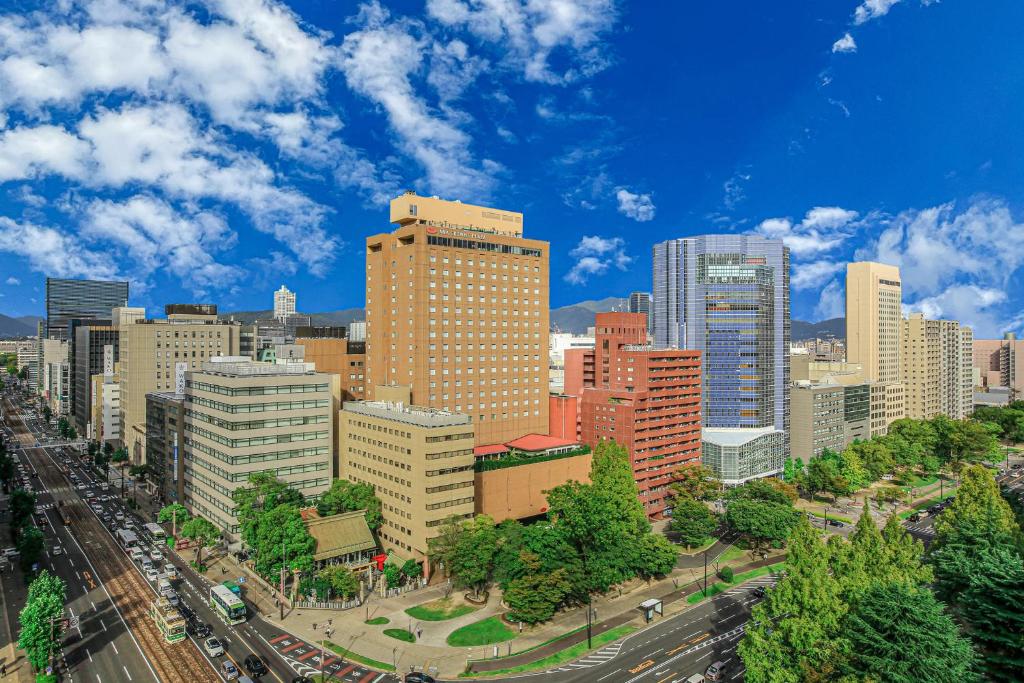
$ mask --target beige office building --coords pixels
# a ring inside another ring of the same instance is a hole
[[[987,390],[1002,387],[1009,389],[1009,400],[1019,400],[1024,393],[1024,340],[1018,340],[1014,333],[1006,333],[1002,339],[975,339],[973,343],[973,363],[978,375],[976,385]]]
[[[477,444],[499,444],[530,433],[546,433],[548,425],[549,243],[523,238],[523,214],[415,195],[409,192],[391,201],[390,220],[400,226],[393,232],[371,236],[366,240],[366,351],[367,399],[375,400],[374,387],[381,385],[409,385],[413,404],[468,415],[474,424]]]
[[[917,419],[929,419],[941,414],[954,419],[967,418],[973,411],[973,334],[971,329],[951,320],[929,320],[917,312],[903,321],[902,350],[906,416]]]
[[[901,283],[899,269],[895,266],[870,262],[848,263],[846,281],[846,353],[848,362],[860,364],[863,370],[863,379],[873,384],[873,395],[884,402],[884,408],[871,416],[871,435],[886,434],[890,423],[905,416],[904,389],[902,382],[900,353],[902,332]]]
[[[146,395],[155,392],[182,392],[185,372],[198,370],[204,361],[216,356],[237,356],[239,351],[240,324],[218,321],[215,305],[167,305],[165,319],[145,319],[139,316],[138,309],[114,309],[114,316],[119,336],[119,373],[121,416],[120,435],[133,463],[145,463],[146,423]]]
[[[425,570],[429,575],[428,540],[438,534],[438,528],[448,517],[470,518],[474,513],[474,425],[468,416],[437,409],[412,406],[402,401],[345,402],[340,415],[339,432],[341,471],[348,480],[372,485],[383,504],[384,522],[379,532],[382,545],[402,557],[423,562]],[[391,399],[402,398],[402,393],[382,393],[378,387],[378,393]]]
[[[199,370],[187,372],[185,386],[185,449],[184,484],[185,504],[193,513],[201,515],[226,531],[233,541],[240,531],[231,496],[235,489],[246,486],[252,473],[270,473],[309,498],[317,497],[329,489],[335,460],[335,416],[340,405],[340,388],[338,375],[316,372],[311,364],[290,362],[267,363],[237,356],[214,358],[201,362]]]

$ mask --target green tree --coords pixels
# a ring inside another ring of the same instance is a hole
[[[211,547],[219,541],[221,536],[220,530],[211,522],[201,517],[195,517],[187,520],[181,527],[180,532],[181,536],[194,542],[197,546],[196,555],[196,565],[202,569],[202,551],[206,548]]]
[[[398,588],[401,584],[401,569],[395,564],[390,562],[386,562],[383,568],[383,573],[387,588]]]
[[[865,467],[859,451],[851,446],[844,450],[840,457],[841,463],[839,469],[840,477],[847,482],[847,487],[841,493],[849,494],[861,489],[871,483],[871,475]]]
[[[790,489],[780,486],[779,480],[771,478],[753,480],[729,490],[725,497],[727,501],[748,500],[771,502],[792,506],[796,498]]]
[[[718,517],[702,502],[689,497],[677,499],[673,509],[673,515],[669,526],[670,530],[678,534],[680,542],[688,548],[698,546],[705,542],[717,528],[719,523]]]
[[[187,509],[181,503],[172,503],[160,509],[157,516],[158,523],[164,523],[175,522],[180,525],[188,521],[192,517]]]
[[[485,592],[493,577],[494,565],[494,557],[497,551],[498,536],[493,519],[486,515],[478,515],[473,520],[468,520],[463,524],[466,533],[460,536],[450,559],[451,576],[459,587],[472,589],[475,595],[480,596]]]
[[[613,441],[602,441],[594,450],[590,475],[592,485],[605,496],[608,503],[614,507],[619,519],[623,520],[628,530],[632,533],[642,534],[650,531],[651,526],[639,497],[636,481],[626,448]]]
[[[972,565],[967,589],[958,595],[955,610],[968,625],[970,635],[980,649],[982,668],[990,680],[1003,681],[1019,681],[1024,667],[1024,557],[1010,546],[1002,545],[981,549]]]
[[[838,457],[835,453],[826,449],[821,456],[812,457],[807,464],[806,485],[812,496],[819,492],[831,492],[835,487],[835,482],[840,476]]]
[[[372,530],[377,530],[381,525],[383,521],[381,500],[375,495],[374,489],[370,484],[354,483],[344,479],[335,479],[332,483],[330,489],[321,496],[317,506],[319,514],[323,516],[357,510],[366,510],[366,522]]]
[[[350,599],[358,593],[360,586],[360,581],[353,571],[344,565],[337,564],[328,566],[318,571],[318,576],[323,580],[328,583],[334,595],[340,596],[346,600]]]
[[[1006,534],[1016,537],[1021,533],[1012,510],[1003,498],[991,471],[980,465],[969,465],[962,468],[960,484],[953,502],[938,518],[935,524],[936,533],[935,548],[941,548],[948,538],[975,529],[980,525],[988,525],[988,534]]]
[[[26,651],[28,661],[36,671],[43,670],[51,661],[60,648],[61,632],[66,596],[66,585],[60,578],[51,574],[45,568],[30,584],[25,606],[19,614],[20,629],[18,646]]]
[[[786,542],[801,515],[790,506],[774,502],[743,499],[729,502],[725,516],[726,522],[730,529],[745,536],[752,552],[763,550],[768,544]]]
[[[68,430],[70,425],[68,421],[65,417],[61,417],[58,419],[57,428],[58,434],[63,438],[67,437]],[[48,421],[50,418],[46,416],[46,412],[50,409],[46,408],[44,410],[44,416]]]
[[[52,411],[49,406],[44,406],[42,410],[42,414],[45,421],[48,423],[52,416]],[[58,431],[60,423],[58,420]]]
[[[17,546],[20,556],[20,563],[23,571],[28,572],[34,564],[38,562],[42,555],[45,542],[45,535],[35,526],[27,525],[22,529],[17,542]]]
[[[656,534],[650,533],[641,537],[637,550],[637,572],[640,577],[649,581],[654,577],[668,575],[675,567],[678,557],[675,547],[663,536]]]
[[[0,481],[3,485],[5,490],[9,490],[11,485],[14,480],[16,467],[14,460],[1,445],[0,448]]]
[[[285,503],[262,513],[258,516],[253,529],[253,541],[250,545],[254,551],[256,571],[267,580],[273,582],[278,578],[282,565],[293,571],[309,571],[313,563],[312,557],[316,547],[316,543],[303,522],[298,506]]]
[[[28,379],[29,375],[28,366],[26,365],[21,368],[18,372],[18,378],[24,381]]]
[[[423,572],[421,564],[414,559],[409,559],[401,566],[401,574],[408,580],[412,581],[421,577]]]
[[[461,520],[458,516],[450,515],[438,527],[438,532],[435,537],[428,539],[428,556],[431,562],[444,568],[446,576],[451,577],[451,569],[452,559],[460,539],[466,532]]]
[[[837,637],[847,608],[841,597],[841,586],[829,569],[829,551],[821,541],[819,532],[811,527],[805,518],[797,523],[790,540],[786,574],[764,601],[755,607],[745,635],[737,650],[746,668],[746,679],[752,683],[798,683],[811,679],[812,674],[820,676],[820,680],[827,680],[835,670],[835,662],[842,649],[841,639]]]
[[[19,488],[11,494],[8,506],[10,514],[10,524],[12,540],[16,542],[23,527],[25,527],[34,509],[36,501],[36,493]]]
[[[700,464],[681,466],[672,474],[674,478],[670,486],[673,496],[680,500],[688,497],[698,500],[713,500],[719,497],[723,489],[723,485],[716,477],[712,470]]]
[[[102,447],[102,451],[108,458],[108,459],[112,457],[114,453],[114,448],[111,442],[105,442]]]
[[[496,552],[494,558],[494,580],[503,590],[507,589],[510,581],[521,576],[527,572],[521,556],[525,546],[526,535],[525,528],[519,521],[514,519],[504,521],[497,526],[498,539]]]
[[[849,613],[843,624],[843,633],[849,644],[848,655],[841,667],[843,672],[859,681],[884,681],[894,683],[919,683],[923,681],[946,683],[975,680],[972,670],[975,657],[969,641],[960,635],[958,627],[943,610],[943,605],[926,589],[904,583],[874,584],[860,597],[855,609]]]
[[[118,466],[122,466],[129,461],[129,455],[126,448],[119,448],[114,450],[110,457],[110,462]]]
[[[243,540],[251,549],[256,547],[257,528],[260,524],[260,517],[282,505],[290,505],[297,508],[304,503],[302,494],[268,472],[252,473],[249,478],[249,486],[236,489],[231,495],[233,501],[236,505],[236,516],[239,521]]]
[[[803,463],[800,459],[792,457],[787,457],[784,463],[783,480],[796,486],[802,478],[804,471],[804,467]]]
[[[512,581],[503,596],[510,609],[508,619],[533,624],[549,620],[571,589],[571,583],[566,577],[567,569],[561,568],[547,572],[543,571],[539,556],[524,550],[521,555],[521,561],[528,571],[523,576]]]

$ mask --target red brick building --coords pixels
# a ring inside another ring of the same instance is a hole
[[[687,463],[698,462],[701,454],[701,360],[699,351],[671,349],[656,350],[646,344],[647,324],[645,313],[597,313],[595,349],[583,351],[583,358],[570,366],[567,352],[565,388],[580,387],[580,423],[582,442],[593,447],[603,439],[613,439],[627,448],[644,505],[649,517],[662,516],[666,507],[666,497],[674,470]]]

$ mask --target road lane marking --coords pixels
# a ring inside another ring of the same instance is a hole
[[[119,652],[117,648],[116,643],[112,642],[111,643],[111,644],[115,652],[115,654],[119,655]]]
[[[126,666],[123,665],[122,667],[129,681],[133,679],[132,678],[126,667]]]
[[[93,658],[89,649],[87,648],[85,648],[86,651],[89,659],[91,663],[93,660]]]
[[[630,673],[636,674],[647,669],[655,664],[654,660],[649,659],[643,662],[642,662],[633,668],[629,669]]]

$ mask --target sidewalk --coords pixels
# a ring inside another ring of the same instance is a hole
[[[12,563],[5,564],[0,572],[0,609],[3,613],[0,617],[0,643],[4,643],[0,650],[0,663],[6,664],[7,672],[6,680],[18,683],[32,683],[35,678],[23,651],[17,648],[17,638],[19,627],[17,617],[27,598],[27,591],[21,571],[16,560]],[[9,525],[5,522],[0,524],[0,534],[5,540],[10,538]]]
[[[405,613],[405,609],[443,598],[445,586],[432,586],[384,600],[372,594],[362,607],[344,611],[307,609],[286,610],[283,622],[272,594],[267,594],[253,582],[247,581],[244,596],[265,620],[308,642],[317,643],[324,637],[324,628],[330,618],[333,632],[330,641],[362,657],[393,666],[400,672],[416,668],[446,678],[457,677],[471,666],[476,672],[536,661],[586,639],[585,629],[554,642],[550,641],[586,625],[586,610],[576,609],[560,612],[550,621],[536,627],[527,627],[512,640],[497,646],[502,659],[494,660],[495,646],[453,647],[446,644],[447,637],[458,628],[504,613],[498,592],[493,590],[489,603],[468,614],[445,621],[419,621]],[[596,596],[592,603],[598,619],[593,627],[594,636],[642,617],[637,608],[639,603],[651,597],[663,599],[667,614],[688,608],[685,598],[698,590],[696,583],[703,579],[703,555],[699,568],[677,569],[670,577],[649,584],[637,579],[606,596]],[[213,581],[249,576],[249,572],[229,555],[212,559],[206,577]],[[782,561],[786,555],[776,551],[766,559],[751,563],[746,555],[728,563],[737,573]],[[384,634],[384,629],[399,629],[419,634],[415,643],[400,641]],[[366,620],[384,617],[388,624],[367,626]],[[461,591],[452,591],[452,604],[462,604]],[[709,585],[716,581],[709,566]]]

